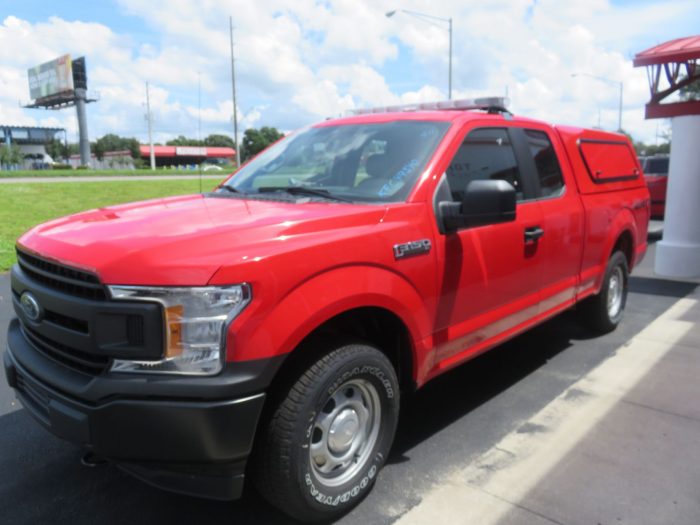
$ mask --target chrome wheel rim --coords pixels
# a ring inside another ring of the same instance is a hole
[[[344,383],[333,393],[315,419],[312,429],[309,447],[309,456],[311,467],[318,478],[327,486],[338,486],[353,478],[367,463],[378,439],[381,419],[381,408],[379,395],[374,385],[365,379],[354,379]]]
[[[614,319],[621,311],[623,299],[624,281],[624,276],[621,268],[618,266],[613,271],[610,277],[608,287],[607,304],[608,314],[609,318]]]

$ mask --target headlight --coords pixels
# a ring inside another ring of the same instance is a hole
[[[165,328],[165,357],[160,361],[138,361],[115,359],[110,370],[116,372],[159,373],[197,375],[212,375],[221,372],[225,349],[225,331],[227,326],[244,308],[250,302],[250,287],[246,284],[218,287],[171,287],[108,286],[113,299],[157,302],[163,305]]]

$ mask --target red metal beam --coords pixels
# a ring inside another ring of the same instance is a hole
[[[645,119],[664,118],[668,118],[687,115],[700,115],[700,101],[686,101],[674,103],[660,104],[651,102],[646,105],[645,114]]]

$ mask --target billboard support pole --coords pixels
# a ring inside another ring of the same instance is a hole
[[[91,154],[90,153],[90,145],[88,135],[86,112],[86,100],[87,98],[86,89],[79,88],[75,90],[75,102],[78,120],[80,152],[81,166],[89,166]]]

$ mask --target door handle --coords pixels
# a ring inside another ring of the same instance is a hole
[[[524,239],[526,243],[531,242],[535,242],[544,235],[544,230],[538,226],[526,228],[524,232]]]

